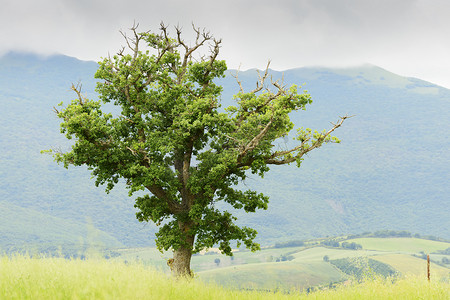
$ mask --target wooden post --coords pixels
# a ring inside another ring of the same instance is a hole
[[[431,256],[427,255],[427,278],[429,282],[430,280],[430,257]]]

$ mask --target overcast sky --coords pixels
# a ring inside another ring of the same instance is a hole
[[[191,22],[208,29],[215,37],[224,39],[220,58],[226,60],[229,68],[237,68],[240,64],[242,70],[253,68],[264,68],[270,58],[272,69],[281,70],[305,66],[351,66],[366,63],[377,65],[400,75],[416,77],[450,88],[450,1],[446,0],[242,0],[192,0],[188,1],[174,0],[120,0],[0,0],[0,55],[12,50],[29,51],[44,54],[60,53],[86,60],[98,60],[109,53],[115,53],[124,42],[118,30],[127,30],[135,21],[139,23],[142,31],[158,29],[161,20],[170,25],[181,25],[187,34],[191,33]]]

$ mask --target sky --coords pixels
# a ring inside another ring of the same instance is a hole
[[[161,20],[172,29],[177,25],[182,27],[187,40],[193,37],[192,24],[208,30],[217,38],[221,38],[223,42],[219,58],[227,61],[227,67],[237,69],[264,68],[270,59],[272,69],[283,70],[307,66],[347,67],[369,63],[403,76],[415,77],[450,88],[450,1],[446,0],[248,0],[185,0],[140,0],[0,0],[0,55],[13,51],[31,52],[46,55],[59,53],[85,60],[99,61],[101,57],[116,53],[124,43],[120,30],[127,32],[134,22],[138,23],[141,31],[158,31]]]

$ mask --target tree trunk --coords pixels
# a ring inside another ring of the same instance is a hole
[[[184,232],[184,237],[185,243],[181,247],[174,251],[173,259],[170,266],[172,273],[175,277],[192,277],[192,273],[190,268],[190,264],[191,260],[193,247],[195,236],[188,233],[190,227],[190,223],[183,223],[179,222],[180,231]]]
[[[192,277],[192,274],[190,269],[190,265],[192,254],[192,248],[184,247],[180,247],[180,248],[174,251],[173,262],[171,268],[172,274],[176,277]]]

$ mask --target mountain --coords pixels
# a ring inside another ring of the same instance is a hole
[[[41,221],[46,218],[56,224],[54,218],[58,218],[58,227],[66,227],[65,230],[80,233],[71,237],[71,243],[66,239],[63,244],[80,244],[80,240],[88,241],[87,220],[91,220],[93,225],[105,235],[111,237],[102,243],[106,246],[135,246],[152,244],[153,232],[150,226],[139,223],[135,218],[133,204],[126,191],[119,188],[106,195],[101,188],[95,188],[87,170],[82,168],[71,168],[67,170],[53,162],[52,157],[40,153],[42,149],[57,148],[67,149],[69,144],[63,135],[59,133],[59,121],[51,108],[62,101],[69,102],[73,97],[73,93],[70,89],[71,84],[81,82],[88,97],[96,97],[93,93],[95,86],[93,78],[98,63],[80,61],[76,59],[64,56],[39,57],[28,54],[12,53],[0,58],[0,104],[2,109],[0,115],[0,206],[8,208],[6,212],[16,212],[16,217],[0,218],[0,227],[2,234],[8,233],[12,237],[17,229],[25,230],[22,216],[27,215],[27,227],[39,226]],[[28,239],[22,234],[18,234],[14,240],[0,242],[0,248],[10,248],[12,244],[21,244],[28,242],[49,244],[49,241],[61,242],[58,233],[47,228],[33,235],[34,239]]]
[[[281,235],[285,237],[335,235],[345,232],[357,232],[388,229],[392,228],[448,237],[450,225],[449,188],[450,155],[448,151],[450,144],[449,133],[450,91],[446,89],[418,79],[401,77],[373,65],[365,65],[359,67],[342,69],[320,68],[304,68],[271,73],[274,78],[283,78],[286,85],[294,83],[305,84],[303,88],[310,92],[314,100],[307,110],[292,115],[293,122],[299,126],[322,130],[330,127],[329,121],[337,121],[339,115],[354,115],[336,133],[343,143],[336,145],[327,145],[307,157],[300,169],[280,167],[273,168],[264,179],[248,183],[253,187],[265,191],[271,198],[269,212],[245,216],[245,222],[258,227],[261,234],[273,232],[265,238],[276,240]],[[255,84],[250,78],[256,71],[248,71],[238,75],[241,80]]]
[[[342,140],[341,144],[327,145],[308,156],[300,169],[293,166],[274,167],[263,179],[252,176],[241,188],[254,188],[270,196],[269,210],[250,214],[236,212],[240,222],[259,231],[258,241],[264,245],[287,240],[389,229],[404,230],[449,238],[450,218],[448,176],[450,170],[449,135],[450,90],[413,78],[401,77],[371,64],[352,68],[332,68],[316,67],[293,69],[282,72],[270,71],[274,79],[283,78],[286,85],[294,83],[302,85],[312,95],[314,102],[304,111],[294,113],[291,118],[298,127],[308,127],[320,130],[327,128],[342,115],[354,115],[335,134]],[[96,63],[82,61],[64,56],[39,57],[32,54],[10,53],[0,58],[0,205],[4,213],[17,215],[0,218],[0,234],[9,238],[0,239],[0,251],[14,235],[14,243],[77,243],[81,239],[88,241],[88,229],[90,223],[103,235],[102,244],[108,247],[132,247],[152,245],[156,227],[151,224],[141,224],[135,220],[133,202],[124,188],[117,187],[109,194],[104,193],[104,189],[95,187],[87,169],[71,167],[67,170],[56,164],[50,156],[40,154],[40,150],[58,147],[66,150],[70,144],[59,132],[59,121],[51,108],[63,100],[66,104],[75,97],[69,86],[80,81],[88,98],[94,98]],[[219,82],[224,87],[222,106],[232,105],[232,96],[239,88],[231,74]],[[256,69],[238,73],[245,89],[253,89],[257,78]],[[280,140],[278,147],[282,148],[292,143],[287,139]],[[60,232],[73,232],[62,241]],[[39,227],[45,219],[53,225]]]

